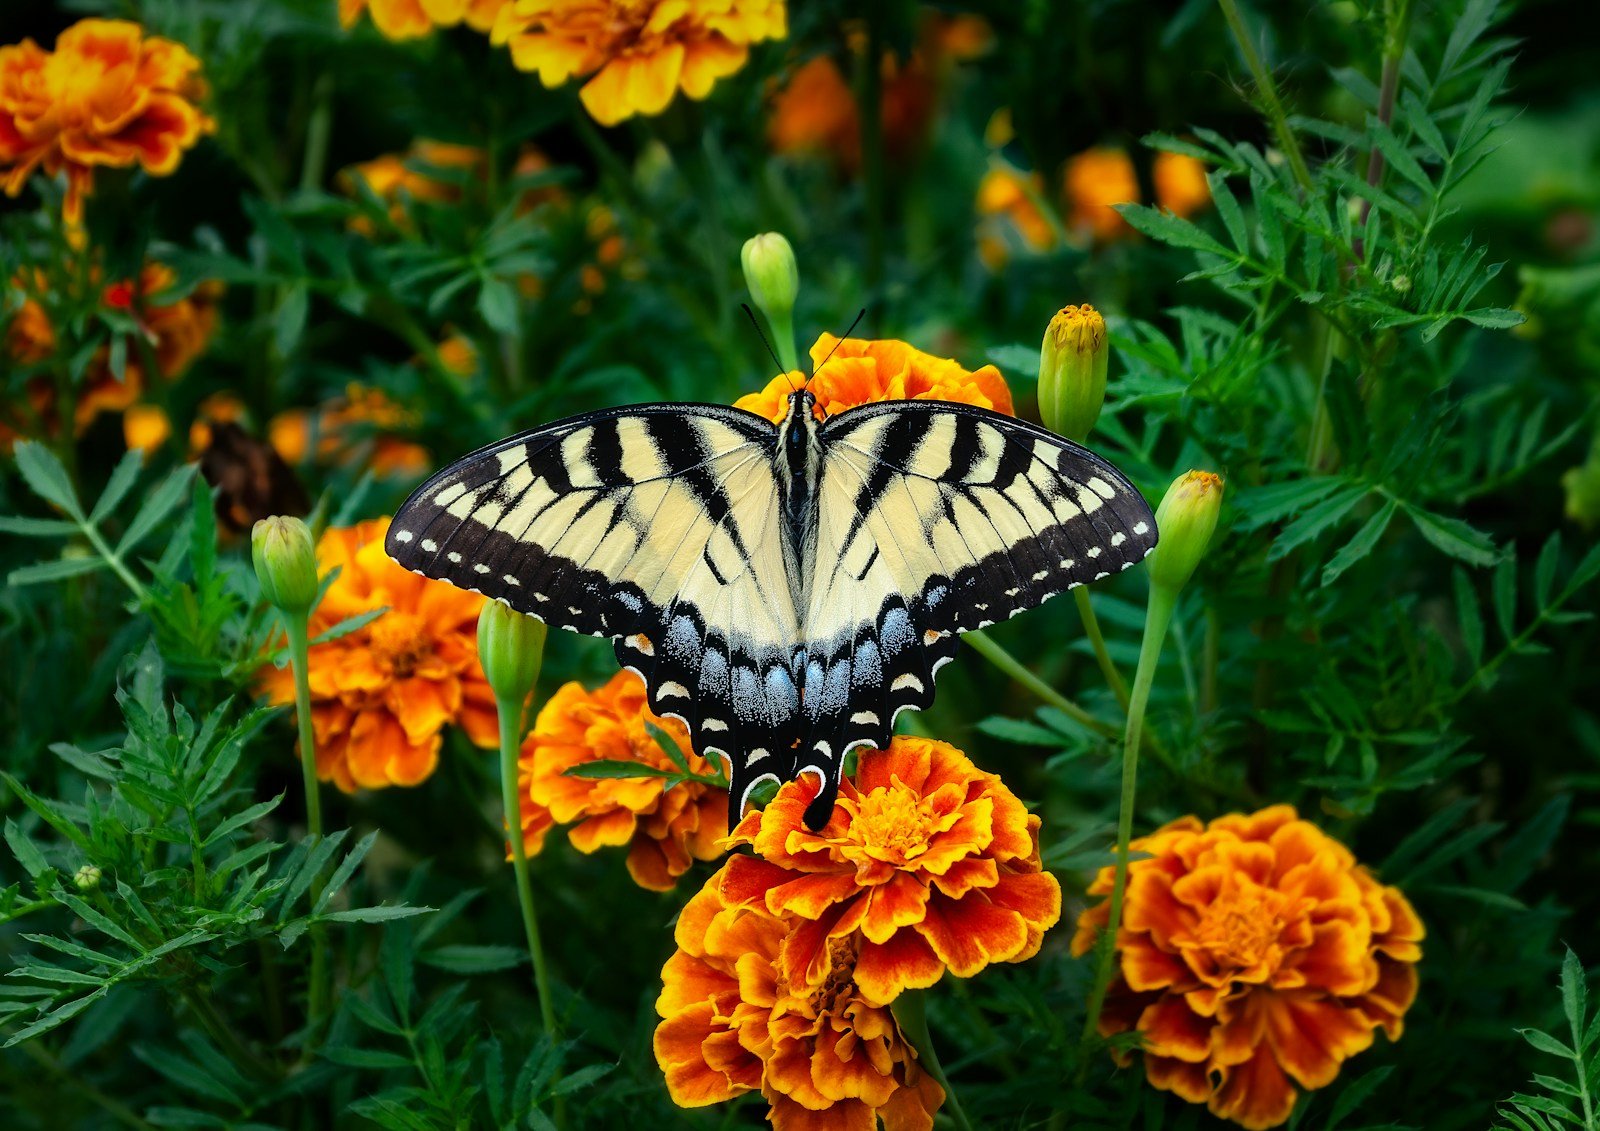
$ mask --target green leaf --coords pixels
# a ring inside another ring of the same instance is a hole
[[[1564,1013],[1572,1032],[1575,1044],[1580,1047],[1585,1043],[1583,1036],[1587,989],[1583,968],[1575,953],[1569,947],[1564,957],[1561,974],[1561,985]]]
[[[22,586],[54,581],[90,573],[105,568],[108,564],[105,559],[95,556],[80,556],[57,559],[19,568],[8,574],[7,583],[12,586]]]
[[[1447,555],[1480,567],[1494,564],[1497,556],[1492,542],[1486,535],[1460,520],[1441,516],[1417,507],[1407,506],[1407,512],[1418,529],[1429,542]]]
[[[9,1048],[47,1032],[57,1027],[78,1014],[109,993],[110,985],[103,985],[99,988],[83,997],[70,1000],[58,1007],[42,1018],[16,1032],[0,1047]]]
[[[65,467],[45,445],[32,440],[18,442],[13,450],[18,469],[31,490],[40,497],[56,506],[73,518],[82,522],[84,515]]]
[[[1040,360],[1040,347],[1020,344],[1009,344],[989,348],[986,352],[986,360],[1003,370],[1009,379],[1014,377],[1026,381],[1033,381],[1037,379]]]
[[[498,334],[515,334],[518,327],[518,296],[512,285],[505,280],[491,277],[484,280],[480,290],[477,307],[486,324]]]
[[[344,619],[333,625],[308,642],[312,645],[323,644],[350,634],[365,627],[388,611],[388,606],[383,606]]]
[[[415,1065],[411,1057],[374,1049],[366,1049],[342,1046],[327,1046],[320,1050],[320,1055],[336,1064],[357,1068],[414,1070]]]
[[[1496,621],[1507,641],[1515,637],[1515,615],[1517,582],[1515,557],[1507,557],[1498,566],[1493,574],[1492,593]]]
[[[517,947],[493,945],[449,945],[422,952],[417,956],[419,962],[456,974],[473,974],[488,973],[515,968],[528,961],[527,951]]]
[[[1130,225],[1147,236],[1170,245],[1210,253],[1231,260],[1239,258],[1222,244],[1196,225],[1175,215],[1141,204],[1130,203],[1117,205],[1116,209]]]
[[[384,922],[417,916],[434,912],[435,908],[403,905],[394,906],[383,905],[374,907],[343,910],[320,915],[321,920],[333,922],[356,922],[363,923]]]
[[[4,837],[13,854],[30,877],[38,877],[49,869],[48,863],[40,850],[9,817],[4,824]]]
[[[1457,567],[1453,569],[1453,582],[1463,645],[1471,662],[1475,667],[1481,664],[1485,642],[1485,629],[1477,597],[1465,571]]]
[[[1526,316],[1518,311],[1506,308],[1481,308],[1463,313],[1461,317],[1478,326],[1493,329],[1506,329],[1523,324],[1526,320]]]
[[[1568,1059],[1577,1059],[1574,1051],[1566,1045],[1553,1037],[1539,1030],[1528,1028],[1515,1030],[1521,1034],[1528,1043],[1540,1051]]]
[[[1385,531],[1398,508],[1398,502],[1391,500],[1371,517],[1355,536],[1338,551],[1326,566],[1321,577],[1321,583],[1325,586],[1330,584],[1349,568],[1370,554]]]
[[[379,834],[379,830],[373,830],[361,839],[344,858],[326,884],[313,910],[320,912],[344,887],[374,845]]]
[[[294,351],[302,336],[308,319],[310,296],[307,284],[298,283],[287,292],[275,315],[273,326],[273,344],[279,357],[289,357]]]
[[[143,454],[136,449],[126,452],[113,471],[105,488],[90,514],[88,522],[92,525],[99,523],[114,510],[134,484],[143,466]]]
[[[55,537],[76,534],[80,529],[79,525],[70,521],[55,519],[44,519],[21,516],[0,516],[0,533],[12,534],[29,537]]]
[[[1008,743],[1059,748],[1067,744],[1064,736],[1050,729],[1028,721],[1002,716],[991,716],[980,721],[975,728],[982,733]]]
[[[606,760],[602,759],[583,763],[570,767],[564,771],[564,776],[595,780],[606,779],[651,778],[680,778],[678,771],[670,771],[628,760]]]
[[[124,555],[145,539],[179,504],[187,493],[191,479],[198,469],[193,465],[186,465],[172,471],[148,497],[131,522],[115,549],[119,555]]]

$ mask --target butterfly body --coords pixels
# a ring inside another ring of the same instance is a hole
[[[845,755],[859,745],[886,745],[899,712],[932,702],[935,675],[954,655],[957,637],[1134,564],[1156,544],[1154,517],[1138,492],[1105,460],[1038,427],[973,406],[931,401],[880,401],[818,421],[811,393],[794,392],[779,425],[738,409],[712,405],[643,405],[588,414],[526,432],[466,456],[422,485],[396,514],[385,548],[403,566],[483,593],[559,627],[611,638],[620,662],[644,678],[653,711],[685,721],[697,752],[726,758],[737,814],[757,781],[815,773],[823,784],[806,818],[815,828],[827,820]]]

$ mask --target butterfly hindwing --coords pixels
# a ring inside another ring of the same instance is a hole
[[[885,746],[899,711],[932,703],[935,674],[955,653],[955,635],[1008,618],[1070,588],[1108,576],[1141,560],[1157,542],[1153,518],[1142,496],[1110,464],[1081,447],[1033,425],[975,407],[930,401],[898,401],[863,406],[833,417],[823,427],[816,576],[812,580],[804,622],[809,654],[804,703],[808,731],[796,768],[817,772],[827,783],[815,806],[829,806],[845,754],[855,745]]]
[[[653,711],[683,719],[698,753],[727,755],[736,801],[762,776],[788,777],[800,700],[793,665],[801,631],[783,569],[772,426],[760,417],[727,407],[673,404],[606,411],[534,430],[475,452],[429,480],[402,507],[391,524],[386,549],[402,566],[496,598],[555,626],[613,639],[619,661],[644,677]]]

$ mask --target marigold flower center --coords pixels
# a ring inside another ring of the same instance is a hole
[[[1255,967],[1267,958],[1280,939],[1284,924],[1282,914],[1287,898],[1281,893],[1247,882],[1230,885],[1219,894],[1213,903],[1202,911],[1195,935],[1200,944],[1214,956],[1220,964],[1240,968]]]
[[[920,799],[912,790],[901,788],[876,788],[860,798],[858,811],[850,830],[872,854],[886,860],[907,860],[925,852],[931,837],[937,830],[935,816],[920,804]]]
[[[432,651],[432,639],[423,618],[415,614],[391,611],[378,618],[371,627],[369,646],[380,667],[386,667],[395,678],[411,677],[417,667]]]

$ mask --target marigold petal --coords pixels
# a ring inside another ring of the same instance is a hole
[[[1181,996],[1164,995],[1148,1006],[1140,1016],[1137,1026],[1143,1035],[1145,1052],[1158,1057],[1169,1057],[1188,1062],[1201,1063],[1210,1055],[1210,1037],[1214,1022],[1193,1012]]]
[[[884,943],[865,942],[861,946],[854,974],[857,988],[865,999],[876,1004],[889,1004],[904,990],[925,988],[934,985],[942,977],[945,967],[926,940],[913,929],[902,929]]]
[[[959,901],[936,895],[930,899],[925,917],[915,929],[927,939],[934,951],[957,977],[971,977],[992,961],[1002,961],[1015,955],[1028,944],[1027,929],[1020,915],[991,903],[980,895],[975,894]]]
[[[655,1030],[653,1045],[657,1060],[662,1069],[671,1098],[679,1107],[697,1107],[728,1100],[748,1089],[734,1084],[725,1073],[713,1070],[707,1062],[701,1046],[715,1033],[714,1009],[710,1001],[693,1004],[661,1022]]]
[[[769,1106],[768,1118],[774,1131],[877,1131],[877,1115],[870,1106],[858,1100],[843,1101],[820,1110],[814,1110],[801,1105],[783,1093],[774,1091],[770,1085],[766,1089]]]
[[[1212,1084],[1204,1064],[1153,1055],[1147,1051],[1144,1058],[1146,1077],[1149,1083],[1156,1088],[1168,1091],[1191,1103],[1206,1103],[1212,1092]]]
[[[1293,1111],[1298,1093],[1269,1051],[1263,1047],[1245,1062],[1225,1070],[1222,1083],[1215,1089],[1208,1103],[1209,1110],[1219,1117],[1231,1120],[1252,1131],[1264,1131],[1285,1122]]]

